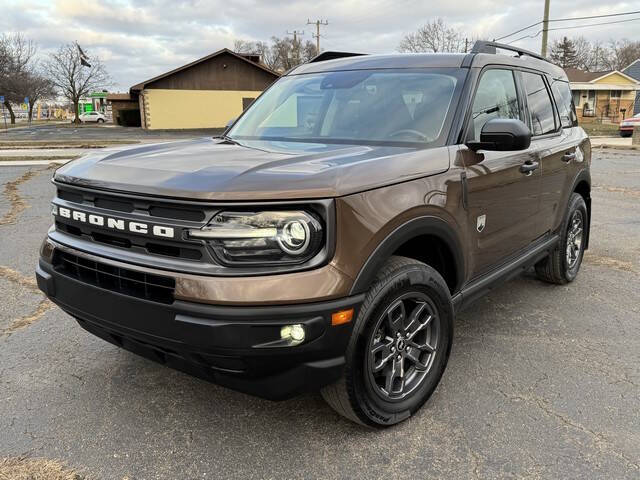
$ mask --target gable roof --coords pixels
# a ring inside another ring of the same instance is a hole
[[[247,55],[239,54],[227,48],[224,48],[220,50],[182,66],[137,84],[130,88],[130,92],[138,92],[144,89],[146,85],[180,72],[222,54],[229,54],[257,68],[261,69],[277,78],[281,75],[270,69],[266,66],[262,64],[251,60],[256,60],[256,55]]]
[[[637,59],[625,68],[622,72],[639,81],[640,81],[640,59]]]
[[[634,83],[638,83],[639,80],[621,71],[615,70],[596,72],[590,72],[572,68],[566,68],[565,71],[570,83],[591,83],[593,84],[602,79],[615,74],[623,77]]]
[[[590,82],[594,80],[602,77],[614,72],[612,71],[590,72],[574,68],[566,68],[565,71],[570,82],[580,82],[578,83]]]

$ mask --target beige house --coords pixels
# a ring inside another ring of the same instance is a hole
[[[589,72],[567,67],[566,72],[569,80],[579,121],[583,123],[590,122],[617,123],[628,117],[633,115],[634,105],[637,90],[640,90],[640,82],[620,71]]]
[[[248,105],[279,77],[279,74],[271,70],[261,63],[259,56],[239,54],[227,49],[223,49],[200,59],[130,87],[130,100],[138,102],[142,129],[153,129],[223,128],[232,119],[239,116]]]

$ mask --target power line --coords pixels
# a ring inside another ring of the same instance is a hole
[[[553,19],[549,19],[548,22],[559,22],[579,20],[583,20],[599,18],[605,18],[609,17],[629,15],[636,14],[640,13],[640,11],[630,11],[632,12],[627,12],[611,14],[599,15],[576,17]],[[539,21],[515,31],[507,35],[494,39],[494,41],[499,41],[501,40],[522,32],[528,29],[543,23],[543,21]]]
[[[615,24],[629,22],[633,21],[640,20],[640,17],[635,17],[635,18],[616,21],[608,22],[595,23],[582,25],[563,27],[552,28],[548,29],[548,31],[573,29],[589,27],[594,26]],[[530,38],[535,38],[541,34],[544,30],[539,30],[536,34],[532,35],[526,35],[506,43],[509,45],[523,39]]]
[[[321,25],[325,26],[329,24],[327,20],[316,20],[315,22],[311,22],[308,18],[307,25],[316,25],[316,34],[312,34],[312,37],[317,39],[316,40],[317,54],[321,53],[320,52],[320,27]]]

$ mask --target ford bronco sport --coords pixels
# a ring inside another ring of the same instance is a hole
[[[351,420],[376,428],[395,424],[415,413],[433,392],[443,374],[452,347],[454,314],[502,281],[532,266],[543,281],[564,285],[576,277],[590,236],[590,141],[578,124],[565,72],[531,52],[479,41],[470,54],[418,54],[368,55],[324,53],[280,78],[220,137],[132,147],[88,155],[56,170],[53,179],[57,193],[52,205],[54,223],[42,245],[37,274],[39,288],[88,331],[117,346],[231,388],[275,400],[317,388],[334,409]],[[497,48],[511,51],[510,55],[495,53]]]

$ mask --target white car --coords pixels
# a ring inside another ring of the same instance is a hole
[[[99,112],[93,111],[85,112],[79,115],[79,118],[82,123],[94,122],[97,123],[104,123],[106,120],[106,116]]]

